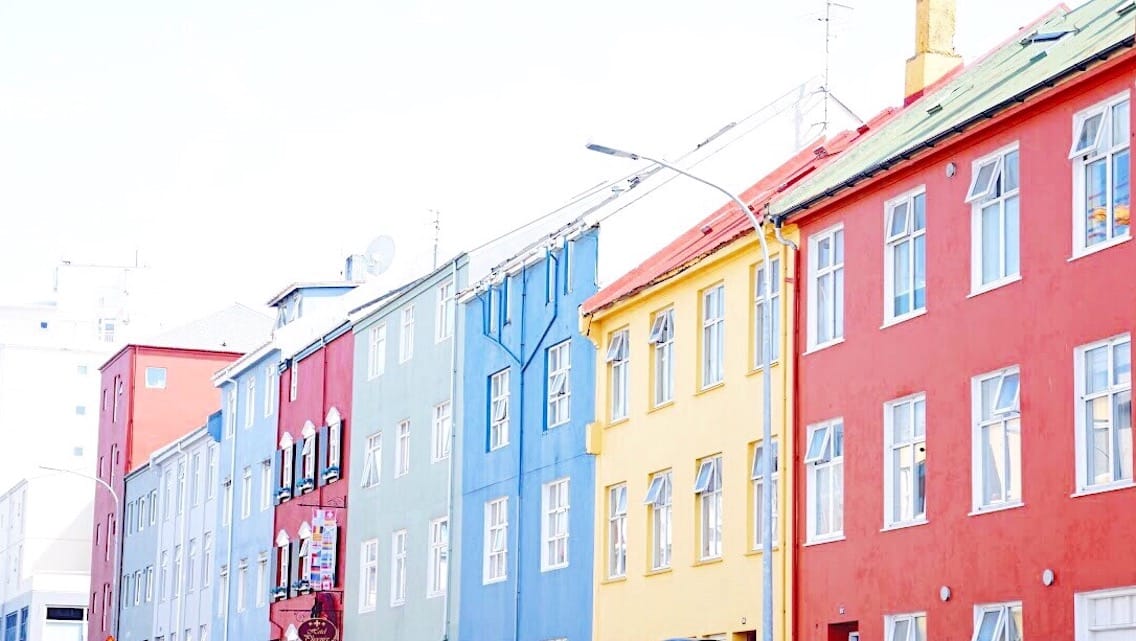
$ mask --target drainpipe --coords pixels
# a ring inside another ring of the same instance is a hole
[[[451,338],[450,389],[451,420],[450,451],[447,469],[447,541],[447,564],[446,587],[443,596],[443,616],[441,636],[442,641],[448,641],[448,633],[451,622],[450,607],[450,593],[454,586],[452,579],[454,572],[454,564],[452,560],[454,521],[454,507],[455,493],[454,488],[455,476],[454,472],[455,460],[458,454],[456,435],[458,431],[457,390],[458,307],[457,294],[458,260],[455,256],[451,264],[451,280],[455,296],[454,301],[454,331]]]
[[[786,391],[792,388],[791,407],[784,415],[781,443],[783,447],[789,442],[794,440],[794,435],[798,432],[793,428],[798,415],[798,354],[796,338],[799,334],[798,311],[800,309],[798,267],[799,259],[798,246],[792,241],[782,236],[782,228],[784,216],[773,218],[775,237],[782,245],[790,249],[786,263],[791,263],[782,267],[783,279],[787,279],[789,274],[793,274],[793,306],[792,315],[794,331],[794,339],[785,351],[792,353],[792,380],[784,367],[781,368],[782,390],[782,404]],[[796,555],[792,554],[792,568],[786,568],[786,554],[781,555],[782,574],[783,580],[788,579],[792,587],[792,596],[788,599],[782,598],[781,609],[782,639],[792,638],[791,628],[797,623],[789,620],[792,613],[799,610],[786,608],[787,600],[795,603],[797,592],[796,569]],[[792,512],[790,531],[795,535],[795,526],[799,501],[789,500]],[[792,543],[787,536],[782,549],[787,551],[792,549]],[[787,488],[790,497],[796,496],[791,485]],[[789,356],[783,355],[785,362],[789,363]],[[785,484],[781,484],[781,490],[785,491]],[[795,465],[789,469],[797,470]],[[796,479],[793,474],[794,484]]]
[[[229,506],[230,512],[227,516],[228,522],[226,565],[229,569],[229,574],[225,577],[227,582],[232,575],[233,542],[235,525],[236,521],[231,512],[235,501]],[[237,430],[234,424],[233,436],[230,440],[230,461],[228,478],[232,481],[235,471],[237,443]],[[227,599],[223,611],[218,613],[224,625],[222,637],[222,641],[228,641],[229,635],[229,619],[228,615],[229,607]],[[229,418],[222,413],[221,441],[225,441],[226,423]],[[232,394],[236,394],[239,387],[235,378],[229,380],[233,386]],[[228,407],[226,399],[222,397],[222,407]],[[218,497],[222,506],[224,506],[224,497]],[[225,523],[226,516],[222,514],[222,523]],[[203,543],[202,555],[204,556],[204,545]],[[235,422],[236,416],[231,418]]]

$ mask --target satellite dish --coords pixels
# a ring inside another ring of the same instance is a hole
[[[378,275],[383,273],[388,270],[393,261],[395,253],[395,242],[389,235],[382,235],[373,239],[367,247],[364,257],[367,272],[374,275]]]

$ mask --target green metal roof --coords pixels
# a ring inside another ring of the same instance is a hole
[[[1090,0],[1076,9],[1055,9],[1011,41],[960,71],[941,85],[897,113],[878,129],[771,203],[770,212],[775,216],[792,214],[815,205],[839,191],[907,159],[916,153],[1049,87],[1067,76],[1084,70],[1089,63],[1109,57],[1124,48],[1131,47],[1136,33],[1136,3],[1132,0]]]

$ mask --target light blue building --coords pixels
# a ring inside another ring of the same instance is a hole
[[[586,641],[591,639],[594,511],[594,461],[585,451],[586,426],[594,419],[594,347],[578,330],[578,307],[596,291],[598,229],[577,224],[499,266],[493,276],[463,292],[460,313],[463,319],[460,432],[463,445],[461,468],[460,587],[462,596],[457,610],[460,641]]]
[[[149,462],[145,462],[125,476],[125,516],[124,520],[120,588],[121,598],[119,603],[118,638],[124,641],[148,641],[153,638],[156,589],[156,565],[158,558],[158,528],[160,507],[158,486],[159,476],[156,470]]]

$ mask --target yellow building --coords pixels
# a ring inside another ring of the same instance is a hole
[[[755,455],[762,444],[762,379],[759,326],[762,303],[758,283],[765,273],[758,242],[746,217],[735,206],[726,206],[583,305],[582,330],[597,346],[597,421],[589,432],[589,448],[596,456],[596,553],[593,638],[597,641],[657,641],[679,637],[748,641],[761,638],[762,560],[760,537],[760,478],[755,479]],[[791,438],[779,438],[791,424],[793,288],[784,281],[797,275],[797,253],[777,240],[769,227],[768,244],[773,266],[774,362],[771,368],[773,433],[779,461],[792,461]],[[791,567],[792,518],[783,510],[776,515],[773,552],[775,639],[787,639]],[[773,476],[775,505],[790,506],[792,465],[782,464]],[[784,168],[742,196],[759,206],[791,172]],[[786,226],[782,236],[795,242],[796,229]],[[815,159],[798,157],[801,168]]]

